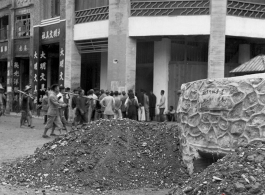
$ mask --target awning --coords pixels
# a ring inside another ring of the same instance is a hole
[[[242,73],[259,72],[265,72],[265,55],[260,55],[258,56],[257,56],[249,61],[244,63],[244,64],[241,65],[229,72],[232,73]]]
[[[108,39],[94,39],[92,40],[87,40],[77,41],[75,42],[78,49],[80,53],[92,53],[103,52],[107,52],[108,50]]]

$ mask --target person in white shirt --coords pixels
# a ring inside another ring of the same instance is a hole
[[[65,108],[59,107],[59,110],[61,121],[63,125],[63,130],[67,131],[66,132],[68,131],[66,127],[67,123],[66,119],[65,118],[64,112]],[[57,93],[58,103],[61,104],[65,104],[63,93],[65,92],[65,88],[62,86],[60,86],[59,89],[60,90],[58,94]],[[52,130],[54,131],[55,127],[55,125]]]
[[[159,112],[160,122],[163,122],[164,120],[164,114],[166,102],[166,98],[164,94],[166,92],[163,90],[161,90],[161,96],[159,104],[157,105],[159,108]]]
[[[110,92],[108,91],[106,91],[106,94],[107,96],[103,98],[100,102],[101,106],[105,108],[104,113],[104,118],[107,119],[113,119],[114,117],[115,101],[113,97],[111,95],[110,97]]]

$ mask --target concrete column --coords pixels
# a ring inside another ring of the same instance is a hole
[[[126,0],[109,0],[109,27],[108,50],[108,67],[107,71],[108,79],[107,88],[114,91],[118,90],[119,91],[128,90],[132,89],[135,90],[136,66],[136,40],[128,37],[128,21],[130,14],[130,1]]]
[[[241,64],[242,64],[250,60],[251,59],[251,55],[250,44],[240,44],[239,47],[239,54],[238,63]]]
[[[65,9],[66,25],[65,54],[65,78],[64,85],[65,87],[69,87],[72,89],[76,88],[80,86],[81,76],[81,56],[76,46],[73,38],[74,36],[75,13],[75,1],[73,0],[68,0],[63,2],[65,2]]]
[[[108,58],[108,53],[106,52],[102,52],[101,55],[101,60],[100,75],[100,89],[107,89],[107,72],[108,68],[107,70],[108,66],[107,68]]]
[[[171,49],[171,40],[166,38],[165,38],[161,40],[163,41],[156,41],[154,45],[154,72],[153,89],[153,93],[156,95],[157,99],[157,104],[160,100],[160,91],[163,90],[165,91],[166,103],[166,109],[164,110],[167,110],[168,102],[168,87],[169,75],[169,71],[168,73],[170,59]],[[158,112],[158,107],[157,109],[157,114]]]
[[[226,19],[227,1],[223,0],[211,0],[210,7],[211,16],[210,33],[209,49],[208,68],[208,78],[222,78],[224,77],[225,69],[225,39],[226,23]]]
[[[7,65],[7,97],[6,108],[5,112],[8,114],[11,112],[12,108],[13,97],[12,93],[13,79],[13,61],[14,51],[13,53],[14,47],[13,49],[14,43],[14,34],[15,18],[15,14],[14,10],[10,10],[9,20],[8,33],[8,46]],[[12,1],[12,5],[14,6],[14,1]]]

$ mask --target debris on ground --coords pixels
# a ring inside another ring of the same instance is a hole
[[[0,183],[5,183],[13,185],[21,185],[33,188],[39,188],[50,189],[56,191],[69,191],[80,192],[90,189],[98,191],[102,191],[114,189],[122,190],[126,189],[147,188],[171,188],[177,184],[183,186],[183,182],[189,178],[186,168],[182,162],[178,134],[177,126],[169,126],[165,123],[145,123],[124,119],[122,120],[100,120],[90,123],[88,127],[71,132],[63,137],[59,137],[37,149],[34,154],[15,163],[9,165],[6,170],[0,168]]]
[[[228,154],[223,158],[219,160],[215,163],[211,165],[202,172],[198,174],[196,174],[188,180],[185,185],[176,187],[167,194],[170,195],[249,195],[254,194],[261,195],[265,194],[265,142],[257,141],[245,146],[237,147],[236,151]]]

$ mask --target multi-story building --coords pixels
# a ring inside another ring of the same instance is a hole
[[[58,83],[67,87],[74,88],[80,86],[86,90],[93,88],[99,88],[122,91],[132,89],[137,92],[141,89],[153,91],[158,98],[161,89],[165,90],[169,105],[177,106],[178,92],[182,83],[200,79],[230,76],[229,71],[252,58],[265,52],[265,0],[147,0],[23,0],[2,0],[0,11],[0,78],[10,93],[15,88],[22,89],[27,81],[31,83],[35,92],[42,95],[45,88],[53,83]]]

